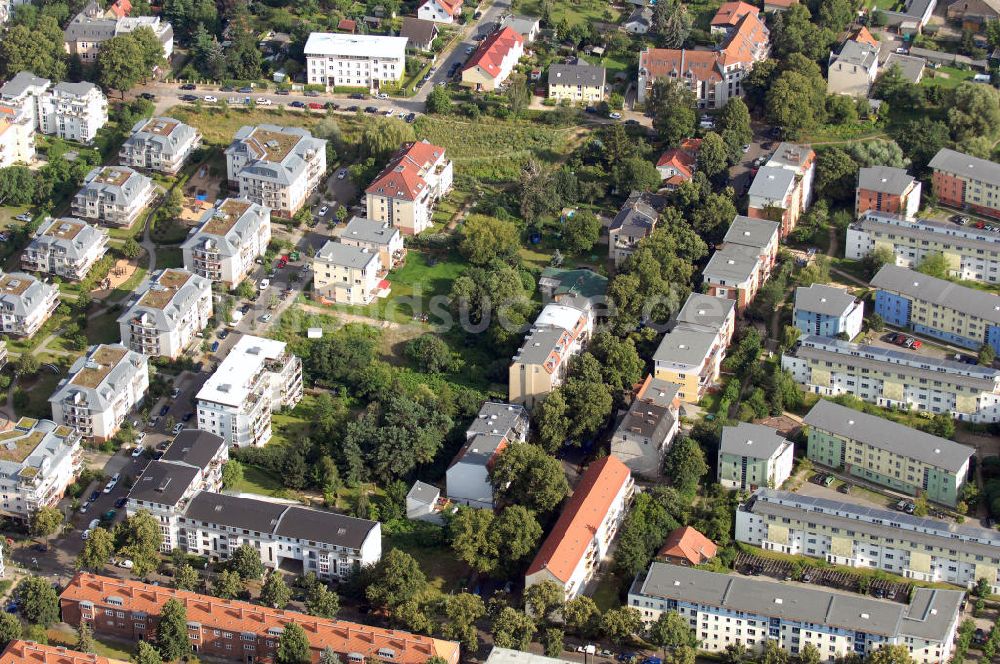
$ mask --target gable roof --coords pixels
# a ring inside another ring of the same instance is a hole
[[[455,17],[460,16],[463,4],[463,0],[425,0],[421,5],[431,2],[435,3],[439,8],[450,16]]]
[[[759,9],[753,5],[740,1],[723,3],[711,20],[711,27],[734,27],[742,17],[749,13],[756,15],[759,13]]]
[[[366,189],[366,193],[380,195],[395,199],[416,200],[429,185],[423,176],[427,170],[445,154],[445,148],[437,146],[424,140],[404,144],[389,160],[385,167]]]
[[[656,165],[657,168],[671,167],[679,171],[687,179],[692,178],[696,167],[698,154],[703,140],[699,138],[686,138],[681,143],[679,147],[666,150],[660,157]]]
[[[1000,164],[942,147],[929,163],[929,167],[935,170],[940,170],[960,176],[989,183],[995,185],[1000,185]]]
[[[111,659],[103,656],[71,650],[63,647],[44,645],[29,641],[19,640],[12,640],[0,655],[0,664],[125,664],[122,660]]]
[[[577,64],[551,64],[548,73],[548,85],[561,85],[591,87],[604,87],[606,78],[606,71],[604,67],[599,67],[584,63]]]
[[[595,533],[607,515],[617,495],[630,479],[630,470],[620,461],[610,455],[590,465],[584,473],[555,525],[525,574],[532,575],[545,570],[564,583],[568,583],[573,572],[590,547]]]
[[[411,17],[403,17],[399,36],[407,38],[409,42],[415,45],[423,45],[430,44],[436,37],[438,33],[437,25],[432,21]]]
[[[503,27],[487,37],[470,57],[461,70],[465,71],[478,66],[491,76],[496,77],[501,73],[502,62],[509,52],[519,45],[523,46],[524,40],[523,36],[510,27]]]
[[[672,531],[668,536],[663,546],[658,553],[658,557],[681,558],[686,560],[693,565],[698,565],[714,557],[717,553],[717,546],[699,531],[691,526],[683,526]]]

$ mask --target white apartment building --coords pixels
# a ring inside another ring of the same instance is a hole
[[[384,269],[389,270],[397,268],[404,262],[406,252],[403,238],[398,229],[391,226],[387,223],[359,217],[353,217],[347,224],[339,239],[342,244],[364,248],[368,248],[370,251],[378,253]]]
[[[929,255],[942,254],[948,263],[950,277],[989,283],[1000,283],[1000,235],[970,226],[960,226],[950,222],[925,219],[912,220],[897,214],[868,211],[847,228],[845,258],[860,260],[879,247],[886,247],[895,253],[897,266],[914,268]]]
[[[743,577],[654,562],[647,573],[636,578],[629,592],[628,605],[641,612],[645,623],[652,623],[663,612],[674,611],[688,623],[698,640],[700,650],[716,653],[731,645],[742,645],[752,652],[760,652],[769,641],[794,657],[808,644],[817,648],[824,662],[849,655],[865,657],[885,645],[904,645],[917,664],[943,664],[949,660],[960,616],[964,593],[960,591],[917,588],[908,604],[814,587],[787,584],[755,577]]]
[[[341,87],[367,88],[371,90],[380,89],[385,83],[394,84],[403,80],[405,72],[405,53],[407,38],[391,36],[312,32],[307,40],[305,48],[307,84],[324,85],[328,88]]]
[[[525,588],[550,580],[563,589],[566,601],[572,599],[582,593],[606,556],[625,516],[634,491],[634,482],[628,469],[620,460],[609,456],[592,463],[583,474],[555,525],[526,571]]]
[[[90,171],[84,179],[84,184],[72,201],[72,213],[75,217],[94,220],[108,225],[120,227],[131,227],[155,195],[155,188],[151,179],[127,167],[115,166],[104,167],[100,166]]]
[[[446,155],[445,149],[423,140],[404,144],[390,159],[381,172],[365,190],[367,215],[371,220],[387,223],[405,235],[416,235],[431,227],[433,206],[451,190],[453,182],[453,165]]]
[[[0,168],[5,168],[17,164],[30,164],[35,159],[35,129],[29,119],[3,118],[0,122]]]
[[[37,130],[45,134],[53,134],[65,140],[88,144],[93,141],[97,133],[108,121],[108,102],[100,88],[89,82],[72,83],[68,82],[60,82],[36,99],[37,111]]]
[[[375,252],[366,247],[353,246],[333,241],[327,241],[314,257],[312,266],[314,291],[319,298],[336,303],[356,305],[368,305],[389,285],[381,279],[386,269],[382,263],[379,252]]]
[[[315,138],[305,129],[264,124],[257,126],[243,126],[237,132],[231,145],[226,149],[227,173],[230,188],[239,192],[239,197],[269,208],[275,216],[290,218],[300,209],[319,184],[326,171],[326,141]]]
[[[83,452],[80,443],[80,434],[70,427],[50,421],[23,417],[13,427],[0,433],[0,441],[3,447],[0,457],[0,512],[11,518],[26,521],[38,508],[55,505],[62,497],[67,487],[74,481],[82,468]]]
[[[782,354],[782,365],[806,391],[828,397],[843,394],[852,394],[863,400],[885,407],[934,413],[948,413],[961,421],[984,423],[1000,421],[1000,371],[990,368],[928,357],[911,352],[857,344],[808,334],[801,338],[796,346]]]
[[[301,360],[287,351],[285,342],[243,335],[196,396],[198,428],[221,436],[229,445],[239,447],[263,445],[271,438],[271,413],[285,407],[292,408],[301,398],[303,390]]]
[[[107,231],[73,218],[49,218],[40,228],[21,256],[21,268],[26,271],[50,273],[69,280],[82,280],[94,264],[104,256],[107,251]]]
[[[31,71],[21,71],[0,87],[0,106],[11,109],[14,117],[29,119],[36,131],[38,127],[38,117],[41,104],[40,98],[46,94],[51,86],[50,80],[36,76]]]
[[[129,307],[118,319],[122,344],[134,351],[152,357],[162,356],[171,359],[176,359],[193,343],[198,340],[197,334],[205,328],[213,314],[212,281],[183,269],[163,269],[153,276]]]
[[[73,364],[67,377],[60,382],[56,391],[50,398],[54,421],[74,428],[85,438],[98,442],[112,438],[119,430],[126,418],[142,403],[149,384],[148,360],[146,356],[130,350],[119,344],[100,344],[93,347]]]
[[[813,557],[838,565],[867,569],[878,569],[922,582],[949,583],[964,588],[973,588],[979,579],[987,579],[993,593],[1000,592],[1000,535],[996,530],[909,515],[904,513],[846,502],[769,489],[760,489],[738,508],[735,517],[735,536],[737,541],[775,552]]]
[[[14,336],[27,337],[33,336],[55,310],[59,303],[59,291],[56,286],[43,282],[23,272],[9,273],[0,272],[0,331]]]
[[[189,271],[231,289],[239,285],[254,269],[256,259],[265,254],[271,238],[271,209],[245,199],[228,198],[204,214],[197,228],[181,246],[185,268]]]
[[[196,129],[175,119],[167,117],[155,117],[138,121],[133,127],[130,137],[126,139],[119,151],[119,161],[123,165],[138,169],[148,169],[170,174],[177,173],[185,161],[201,142],[201,135]]]
[[[510,445],[521,443],[527,439],[529,428],[528,412],[521,406],[490,401],[483,404],[476,419],[472,422],[466,432],[466,442],[446,471],[446,491],[448,499],[457,503],[472,507],[492,510],[494,506],[494,491],[489,479],[489,470],[498,455]]]

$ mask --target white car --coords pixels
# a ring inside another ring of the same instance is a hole
[[[260,281],[259,286],[259,291],[263,291],[270,287],[270,283],[269,279],[265,278]]]
[[[184,428],[184,424],[179,422],[173,427],[172,432],[175,435],[179,434],[183,429]]]
[[[81,536],[84,541],[88,540],[91,534],[91,530],[84,530]]]
[[[329,206],[325,205],[318,210],[318,216],[322,217],[326,215],[329,211]]]
[[[386,93],[379,93],[375,96],[379,99],[388,99],[389,95]]]
[[[895,53],[900,54],[908,54],[908,49],[904,47],[898,47],[895,49]]]
[[[123,559],[117,563],[118,566],[125,569],[132,569],[134,566],[134,562],[128,559]]]
[[[216,96],[210,95],[206,95],[203,100],[207,103],[216,103],[218,102],[218,98]]]
[[[111,492],[115,488],[120,478],[120,476],[117,472],[109,481],[104,488],[103,493],[107,494]]]
[[[346,168],[343,168],[338,172],[337,177],[338,180],[342,180],[346,178],[348,172]]]
[[[742,147],[742,152],[745,153],[749,152],[751,146],[748,144],[743,146]]]
[[[609,117],[612,119],[616,120],[620,120],[622,118],[622,114],[617,112],[612,112],[614,113],[610,113]]]
[[[141,456],[143,452],[143,447],[139,446],[136,446],[133,450],[131,454],[132,458],[137,458]]]
[[[273,105],[270,99],[265,98],[261,97],[262,98],[257,98],[255,103],[258,105],[267,106]]]

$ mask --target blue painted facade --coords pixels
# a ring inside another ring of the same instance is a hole
[[[974,350],[978,350],[983,342],[982,340],[972,339],[961,336],[947,331],[931,328],[921,324],[916,324],[912,326],[913,331],[919,334],[940,339],[954,345]]]
[[[910,322],[910,315],[912,302],[905,297],[882,290],[877,290],[875,297],[875,303],[874,310],[886,323],[898,327],[908,327]]]
[[[994,350],[997,355],[1000,356],[1000,326],[996,325],[989,325],[987,328],[986,341]]]
[[[797,309],[794,312],[794,325],[804,334],[809,334],[830,337],[834,337],[840,332],[845,329],[845,322],[843,317],[838,317]]]

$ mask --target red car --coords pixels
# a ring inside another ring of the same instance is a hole
[[[288,258],[284,256],[282,256],[278,259],[277,266],[280,270],[281,269],[286,267],[288,263]]]
[[[314,110],[324,110],[324,105],[320,103],[316,102],[311,102],[307,104],[308,108]]]

